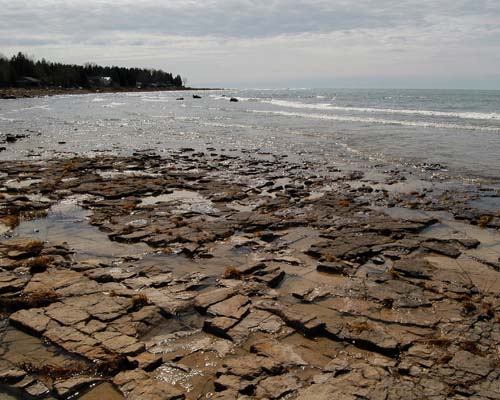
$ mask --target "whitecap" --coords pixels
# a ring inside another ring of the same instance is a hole
[[[262,100],[262,103],[265,103],[283,107],[302,109],[317,109],[322,110],[329,109],[332,105],[329,103],[323,103],[313,104],[309,103],[295,102],[283,100],[278,100],[272,99],[270,100]]]
[[[456,112],[429,110],[401,109],[379,108],[360,107],[338,106],[328,103],[314,104],[272,99],[273,100],[263,100],[261,102],[283,107],[302,109],[326,109],[334,111],[348,112],[371,113],[401,114],[404,115],[418,115],[434,117],[442,117],[481,120],[500,120],[500,113],[491,112],[489,113],[468,111]],[[336,100],[332,97],[332,101]]]
[[[112,102],[112,103],[105,105],[104,105],[101,107],[108,108],[113,108],[121,106],[126,105],[126,103]]]
[[[486,120],[500,120],[500,113],[465,112],[453,112],[429,110],[399,109],[370,108],[358,107],[353,107],[331,106],[331,110],[352,112],[373,113],[399,114],[410,115],[418,115],[434,117],[444,117],[465,119]]]
[[[300,113],[296,112],[276,111],[246,110],[253,113],[271,114],[275,115],[290,116],[304,118],[328,120],[343,122],[353,122],[370,123],[388,125],[396,125],[412,127],[447,129],[456,129],[471,130],[495,132],[500,132],[500,127],[486,126],[479,126],[465,125],[446,123],[440,123],[417,121],[412,121],[390,120],[375,118],[363,117],[347,116],[333,115]]]

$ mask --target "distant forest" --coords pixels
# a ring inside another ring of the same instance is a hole
[[[183,87],[183,80],[180,75],[174,76],[170,73],[154,69],[126,68],[114,66],[110,67],[105,67],[89,63],[82,66],[50,62],[43,59],[39,61],[35,61],[30,57],[20,52],[9,59],[0,54],[0,87],[17,86],[21,87],[32,86],[48,86],[68,88],[82,87],[86,88],[103,86],[120,87]]]

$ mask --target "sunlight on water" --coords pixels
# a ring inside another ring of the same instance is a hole
[[[389,163],[438,163],[447,167],[450,173],[468,178],[498,179],[500,175],[500,162],[497,154],[500,147],[500,91],[428,90],[359,90],[349,89],[258,90],[243,90],[198,92],[202,99],[193,99],[190,92],[169,92],[98,94],[3,101],[0,111],[0,133],[39,132],[9,145],[0,155],[4,160],[24,157],[65,157],[80,154],[129,154],[137,150],[154,150],[160,152],[186,147],[203,150],[209,147],[254,151],[265,151],[303,159],[333,159],[368,160]],[[230,102],[230,97],[236,97],[239,102]]]

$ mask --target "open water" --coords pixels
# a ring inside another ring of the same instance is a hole
[[[193,92],[158,92],[80,95],[11,100],[0,100],[0,135],[28,133],[31,137],[8,146],[0,155],[0,159],[62,156],[105,152],[122,153],[153,149],[157,151],[188,147],[202,150],[208,148],[267,152],[330,162],[337,160],[361,160],[386,164],[421,165],[439,163],[453,176],[496,182],[500,181],[500,91],[438,90],[271,89],[200,91],[201,99],[192,99]],[[229,102],[230,97],[237,97],[239,102]]]

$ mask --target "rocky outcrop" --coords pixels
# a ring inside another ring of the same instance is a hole
[[[31,162],[3,162],[1,212],[28,219],[65,199],[78,199],[78,216],[56,234],[69,240],[67,245],[18,236],[19,230],[8,231],[16,237],[0,241],[0,306],[5,318],[0,330],[0,384],[19,396],[66,398],[89,391],[96,397],[103,386],[129,399],[192,399],[210,396],[214,399],[344,399],[499,398],[497,360],[499,293],[494,245],[487,250],[454,220],[448,233],[446,216],[426,211],[463,208],[453,197],[438,192],[405,193],[382,190],[360,171],[325,170],[323,165],[307,166],[265,154],[258,158],[199,152],[187,147],[160,157],[141,153],[125,157],[100,156],[93,159],[49,160],[43,169]],[[388,170],[384,186],[400,181],[400,174]],[[16,176],[29,176],[34,179],[26,186],[11,183]],[[497,219],[475,215],[476,221],[486,227]],[[83,246],[75,232],[89,232]],[[436,214],[442,223],[434,230]],[[50,199],[40,202],[41,192]]]

